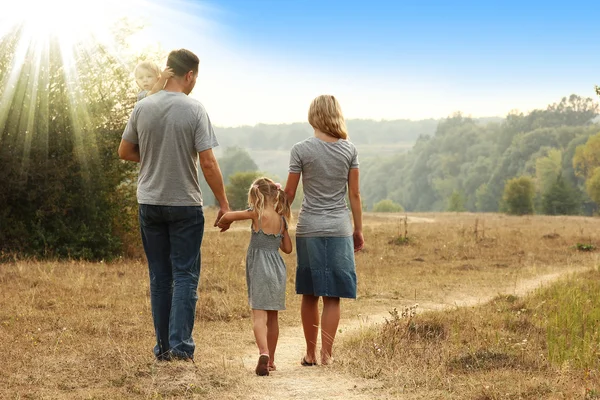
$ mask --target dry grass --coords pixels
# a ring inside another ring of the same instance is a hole
[[[245,288],[244,257],[249,236],[245,230],[220,234],[207,227],[203,249],[203,265],[194,336],[197,344],[196,363],[156,363],[152,358],[153,335],[148,293],[147,267],[142,260],[110,263],[52,262],[21,261],[0,265],[0,350],[3,355],[0,371],[0,398],[105,399],[219,398],[226,399],[242,398],[257,385],[257,380],[242,365],[240,354],[253,344]],[[365,224],[366,250],[358,255],[359,299],[343,303],[343,318],[353,318],[359,314],[381,313],[416,301],[422,306],[479,298],[507,290],[520,279],[577,266],[597,264],[596,253],[575,250],[577,243],[600,244],[594,219],[536,217],[514,218],[495,215],[479,216],[477,235],[474,231],[477,216],[468,214],[431,214],[416,217],[434,218],[436,223],[408,222],[409,244],[397,245],[392,242],[405,231],[395,216],[368,215]],[[531,361],[499,356],[503,351],[480,353],[474,348],[463,360],[457,356],[457,367],[452,374],[461,374],[459,366],[482,357],[484,364],[502,362],[528,374],[532,369]],[[288,267],[288,312],[281,313],[282,326],[299,325],[299,296],[294,295],[295,255],[285,256]],[[429,327],[415,327],[412,335],[436,343],[440,327],[432,322]],[[515,376],[494,370],[494,380],[515,386]],[[444,320],[444,335],[451,337],[460,325]],[[457,310],[457,322],[476,324],[465,310]],[[428,356],[434,372],[438,358],[424,346],[420,357]],[[445,366],[440,366],[438,377],[422,377],[427,380],[441,379]],[[452,385],[459,394],[470,383]],[[479,399],[485,399],[483,386],[468,393],[481,393]],[[407,360],[399,368],[414,369]],[[491,373],[482,367],[476,374]],[[534,378],[525,385],[536,385]]]
[[[344,362],[339,367],[359,376],[383,381],[386,393],[396,395],[402,394],[404,399],[590,399],[600,398],[600,360],[599,343],[600,323],[598,317],[600,303],[597,294],[600,289],[600,273],[596,269],[541,290],[529,297],[501,296],[482,306],[426,313],[410,318],[392,312],[386,322],[377,328],[366,329],[345,341],[339,354]]]
[[[382,380],[386,394],[407,399],[600,399],[599,317],[600,301],[595,299],[600,287],[600,274],[594,270],[540,292],[534,296],[522,299],[512,295],[497,296],[492,302],[476,307],[452,308],[411,317],[408,309],[392,310],[382,326],[365,328],[344,342],[337,354],[342,361],[339,368],[361,377]],[[384,285],[395,279],[399,289],[388,296],[396,294],[405,306],[414,302],[429,304],[432,300],[451,305],[447,299],[467,299],[466,304],[495,293],[511,293],[511,287],[520,279],[567,269],[598,266],[597,254],[588,251],[587,245],[598,246],[598,236],[593,229],[594,219],[557,217],[514,218],[498,216],[485,218],[485,238],[481,231],[481,216],[477,223],[479,232],[475,234],[476,216],[430,215],[437,220],[436,224],[409,225],[409,240],[391,240],[392,245],[384,246],[389,236],[382,232],[371,236],[381,236],[379,248],[385,248],[396,264],[378,272],[383,276],[379,292],[373,298],[385,296]],[[393,267],[404,270],[404,274],[393,274]],[[405,234],[402,225],[395,239]],[[413,289],[418,294],[408,300]],[[365,285],[362,289],[373,290],[373,286]]]

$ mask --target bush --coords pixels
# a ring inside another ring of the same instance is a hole
[[[522,176],[523,177],[513,178],[507,182],[504,190],[503,199],[507,213],[514,215],[522,215],[533,214],[534,208],[535,185],[532,179],[528,177]]]
[[[403,212],[404,208],[399,204],[389,199],[385,199],[380,201],[373,206],[373,211],[376,212]]]

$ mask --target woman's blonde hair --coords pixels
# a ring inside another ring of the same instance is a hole
[[[138,69],[145,69],[155,73],[157,77],[160,77],[161,73],[161,71],[157,64],[153,62],[149,61],[143,61],[139,63],[135,66],[134,72],[134,76]]]
[[[308,114],[308,121],[313,128],[318,130],[333,137],[341,139],[347,139],[348,137],[347,130],[340,104],[334,96],[330,95],[321,95],[314,99],[310,106]]]
[[[259,216],[262,216],[264,210],[265,204],[269,199],[272,204],[273,203],[275,211],[280,215],[284,216],[289,221],[291,218],[291,209],[286,194],[279,184],[270,179],[265,177],[262,177],[255,180],[250,187],[248,194],[248,205],[257,212]]]

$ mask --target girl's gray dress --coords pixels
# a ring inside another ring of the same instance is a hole
[[[281,223],[281,228],[279,234],[269,234],[262,231],[260,217],[258,221],[258,231],[252,230],[251,238],[246,257],[246,273],[249,303],[252,309],[261,310],[285,310],[286,276],[286,266],[279,252],[279,248],[283,237],[283,232],[287,224],[282,216]]]

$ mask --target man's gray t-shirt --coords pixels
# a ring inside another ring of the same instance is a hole
[[[311,137],[294,145],[291,150],[289,172],[302,174],[302,181],[304,196],[296,230],[296,237],[344,237],[353,235],[353,230],[349,212],[346,201],[348,177],[350,169],[359,167],[357,150],[351,142],[341,139],[335,142],[325,142],[315,137]]]
[[[139,145],[140,155],[140,170],[138,179],[137,198],[139,204],[174,206],[195,206],[202,205],[202,198],[198,177],[199,157],[197,153],[216,147],[218,143],[209,118],[202,104],[182,93],[163,90],[142,100],[136,104],[122,137],[126,141]]]

